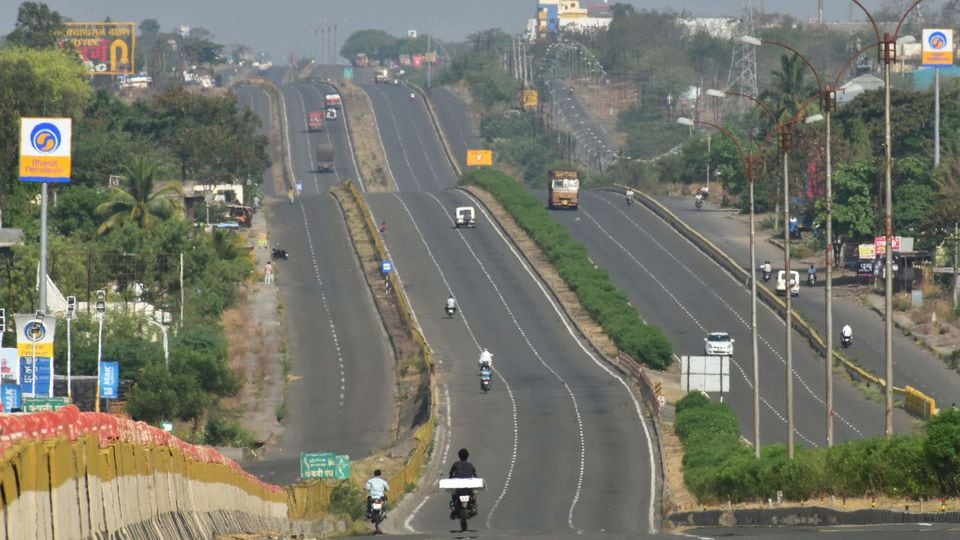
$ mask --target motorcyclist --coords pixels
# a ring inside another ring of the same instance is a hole
[[[484,381],[489,382],[492,378],[492,373],[491,368],[487,365],[483,365],[480,370],[481,390],[483,389],[483,385]]]
[[[469,455],[469,451],[462,447],[458,452],[459,461],[455,462],[451,467],[449,474],[449,478],[477,478],[477,471],[473,464],[468,461]],[[457,519],[456,512],[456,508],[459,501],[459,495],[469,493],[471,497],[470,511],[472,515],[476,515],[476,502],[473,490],[459,490],[454,490],[452,495],[450,519]]]
[[[492,359],[493,355],[485,347],[480,355],[479,362],[478,360],[478,365],[481,369],[485,366],[492,369]]]
[[[808,279],[813,279],[811,280],[816,281],[816,270],[815,265],[811,263],[807,271],[808,277]]]
[[[415,93],[411,92],[410,95],[410,100],[415,100],[416,96],[415,97]]]
[[[453,312],[456,312],[457,308],[457,304],[455,299],[451,293],[447,298],[446,303],[446,308],[450,310],[453,310]]]
[[[384,514],[386,514],[386,504],[387,498],[386,494],[390,489],[387,481],[382,478],[382,473],[380,469],[375,469],[373,477],[366,482],[365,489],[368,493],[367,502],[367,516],[370,517],[372,510],[372,501],[377,498],[381,499],[384,505]]]
[[[632,203],[634,198],[635,194],[631,187],[626,190],[626,201],[628,205]]]
[[[709,187],[707,186],[703,186],[700,190],[701,197],[705,199],[709,197]]]
[[[763,273],[769,276],[772,272],[772,267],[771,263],[767,260],[762,266],[761,268]]]
[[[695,203],[699,208],[701,204],[702,206],[703,197],[702,193],[698,191],[698,192],[695,196]]]
[[[841,337],[848,340],[852,341],[852,329],[850,325],[846,324],[842,327],[841,332]]]

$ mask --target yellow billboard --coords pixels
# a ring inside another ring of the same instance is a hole
[[[466,165],[469,167],[478,166],[492,166],[492,150],[475,149],[467,150],[467,161]]]
[[[534,89],[524,89],[522,95],[523,107],[525,110],[534,109],[538,108],[538,91]]]
[[[136,74],[134,62],[135,55],[136,23],[130,22],[66,22],[64,30],[58,36],[60,48],[70,47],[80,55],[83,62],[91,75],[101,75]]]

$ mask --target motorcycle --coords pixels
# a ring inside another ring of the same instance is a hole
[[[462,532],[467,530],[467,521],[478,514],[476,500],[471,490],[462,489],[464,490],[458,490],[454,493],[454,497],[451,501],[451,519],[455,519],[459,520],[461,531]]]
[[[491,383],[491,378],[489,375],[481,376],[481,390],[483,393],[487,393],[490,391]]]
[[[812,287],[814,286],[816,282],[816,278],[815,274],[808,274],[807,282],[808,286]]]
[[[840,343],[843,348],[848,348],[852,343],[852,336],[847,336],[841,335],[840,338]]]
[[[628,206],[631,206],[633,201],[633,196],[629,195],[628,194],[625,198],[627,207]]]
[[[410,100],[412,101],[416,99],[416,97],[415,93],[411,93],[410,96]]]
[[[448,306],[444,307],[448,318],[452,318],[453,316],[456,312],[456,307]]]
[[[372,499],[370,507],[370,511],[368,514],[368,520],[374,525],[376,533],[381,533],[380,524],[386,517],[386,512],[385,503],[382,498],[377,497]]]
[[[765,282],[770,280],[771,276],[771,272],[764,270],[762,272],[762,277]]]
[[[271,256],[273,260],[288,260],[288,253],[285,249],[278,247],[274,247],[271,252]]]
[[[701,209],[702,209],[703,203],[702,198],[698,197],[695,200],[695,206],[698,210]]]

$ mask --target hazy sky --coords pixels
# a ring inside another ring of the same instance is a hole
[[[382,29],[396,35],[405,35],[408,29],[428,31],[444,40],[459,40],[478,30],[499,27],[510,33],[519,33],[524,29],[526,19],[534,17],[537,0],[266,0],[46,0],[48,6],[77,21],[99,21],[108,16],[115,21],[140,21],[147,18],[157,18],[163,30],[170,30],[182,24],[203,27],[213,32],[219,43],[245,43],[255,49],[273,52],[275,60],[288,52],[309,53],[317,51],[317,39],[309,23],[324,20],[337,23],[337,39],[341,44],[354,30],[370,28]],[[738,0],[631,0],[635,8],[687,10],[697,15],[714,16],[736,14]],[[802,19],[816,17],[818,0],[754,0],[768,11],[778,11]],[[826,18],[832,20],[861,19],[859,11],[847,0],[826,0]],[[0,0],[0,33],[7,34],[15,23],[19,0]],[[877,9],[883,0],[863,0],[868,9]],[[603,0],[589,0],[585,3],[600,4]]]

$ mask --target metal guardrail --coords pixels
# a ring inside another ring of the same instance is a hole
[[[684,222],[671,211],[646,193],[635,189],[639,196],[638,200],[695,245],[703,252],[730,273],[742,281],[756,278],[710,241]],[[909,413],[926,420],[937,412],[934,399],[911,387],[902,388],[894,387],[895,394],[904,396],[904,407]],[[819,355],[826,357],[826,344],[821,335],[794,310],[792,318],[794,329],[804,336]],[[870,372],[837,350],[832,355],[852,374],[881,388],[885,388],[885,379]],[[782,316],[786,309],[786,303],[765,287],[757,287],[758,297]],[[613,184],[617,191],[625,192],[627,187],[619,184]]]

